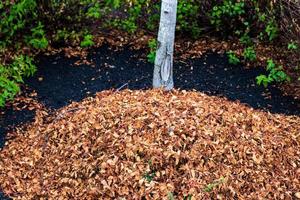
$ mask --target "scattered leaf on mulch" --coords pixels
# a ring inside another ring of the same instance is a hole
[[[292,96],[296,99],[300,99],[300,82],[298,79],[300,75],[299,65],[300,63],[300,58],[297,51],[289,51],[286,46],[267,44],[256,42],[254,46],[257,58],[254,62],[250,62],[243,59],[244,45],[241,44],[238,38],[234,38],[227,40],[222,40],[209,36],[202,37],[194,41],[183,37],[180,37],[176,39],[174,58],[181,61],[193,58],[198,58],[209,52],[214,52],[220,54],[225,54],[227,51],[232,50],[240,57],[244,66],[249,68],[254,67],[266,67],[268,59],[273,59],[276,64],[283,66],[285,72],[290,76],[292,81],[279,85],[279,89],[286,95]],[[95,43],[95,47],[99,47],[105,44],[107,44],[116,51],[120,50],[124,50],[124,47],[130,47],[130,49],[145,51],[143,60],[147,60],[147,55],[150,51],[148,45],[149,40],[157,38],[156,34],[145,33],[144,31],[139,31],[135,34],[132,35],[120,30],[111,30],[104,32],[97,32],[94,37]],[[70,46],[70,47],[58,49],[48,48],[48,54],[55,54],[63,51],[67,57],[75,57],[80,59],[73,64],[77,65],[86,64],[86,65],[95,66],[92,60],[87,59],[88,49],[84,48]]]
[[[213,97],[197,92],[176,91],[166,92],[158,90],[138,91],[125,90],[120,92],[106,91],[98,93],[95,98],[88,98],[79,103],[73,103],[49,116],[38,113],[34,123],[30,124],[26,130],[19,130],[15,138],[9,141],[0,153],[0,186],[6,195],[19,199],[169,199],[182,199],[186,197],[193,199],[292,199],[299,198],[300,186],[300,118],[295,116],[284,116],[255,110],[237,102],[231,102],[223,98]]]

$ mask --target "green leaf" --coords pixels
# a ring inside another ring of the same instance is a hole
[[[80,46],[84,48],[87,47],[93,46],[94,44],[93,39],[93,35],[89,34],[87,35],[85,35],[83,41],[81,41]]]
[[[174,194],[171,192],[169,192],[168,195],[168,199],[171,200],[175,200]]]
[[[294,50],[298,49],[298,45],[296,43],[292,42],[288,44],[288,50]]]

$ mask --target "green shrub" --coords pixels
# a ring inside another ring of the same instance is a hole
[[[86,36],[85,34],[83,41],[81,41],[80,46],[84,48],[87,47],[93,46],[94,44],[93,39],[93,35],[89,34],[87,34]]]
[[[149,15],[149,16],[146,22],[146,28],[150,30],[151,31],[157,31],[155,30],[159,28],[158,27],[160,16],[160,5],[158,4],[154,4],[152,7],[152,9],[150,9],[147,11],[147,15]]]
[[[236,65],[240,63],[240,59],[238,57],[233,51],[228,51],[230,52],[227,52],[228,59],[230,64]]]
[[[16,56],[11,64],[4,66],[5,65],[0,65],[0,107],[4,106],[6,101],[8,100],[12,100],[15,95],[20,91],[20,89],[18,85],[20,83],[24,83],[23,78],[31,76],[35,73],[36,69],[35,64],[34,66],[32,58],[27,56],[19,55],[21,56]]]
[[[148,62],[153,63],[155,62],[156,54],[157,47],[157,43],[156,39],[150,39],[148,42],[148,46],[150,50],[149,54],[147,55],[148,61]]]
[[[47,48],[48,44],[48,40],[46,39],[45,32],[43,28],[45,26],[43,26],[40,21],[37,26],[31,29],[32,35],[27,37],[27,43],[34,48],[39,49],[43,49]]]
[[[100,4],[97,2],[93,4],[94,5],[89,8],[88,9],[87,14],[86,12],[86,16],[91,18],[94,19],[100,19],[101,15],[101,11]]]
[[[12,100],[14,97],[19,91],[20,90],[18,86],[15,82],[10,80],[6,77],[4,73],[7,73],[2,69],[4,68],[1,64],[0,67],[0,107],[2,107],[4,106],[6,101],[8,100]]]
[[[294,42],[290,42],[289,44],[288,42],[288,50],[297,50],[298,49],[298,45]]]
[[[256,53],[254,48],[252,47],[248,47],[247,49],[246,47],[243,53],[243,57],[245,58],[245,60],[253,61],[256,60]]]
[[[266,26],[265,31],[266,32],[268,37],[270,41],[274,40],[278,35],[278,29],[277,24],[276,24],[274,19],[268,21]]]
[[[34,24],[33,21],[36,17],[37,12],[36,11],[37,5],[35,0],[21,0],[15,3],[11,1],[4,1],[1,6],[2,8],[0,11],[0,40],[1,38],[0,47],[4,48],[10,45],[14,42],[16,38],[21,37],[25,33],[21,30],[27,29],[26,28],[31,26],[31,24]],[[28,20],[28,19],[32,19],[33,20]]]
[[[63,30],[58,29],[54,35],[53,40],[55,42],[59,42],[65,44],[71,45],[76,44],[80,44],[81,40],[79,40],[83,37],[84,40],[84,31],[81,31],[77,32],[74,30],[70,30],[70,31],[65,28],[61,29]]]
[[[188,32],[190,32],[192,37],[195,38],[196,38],[200,35],[201,31],[201,29],[199,25],[197,20],[196,20],[199,16],[199,11],[200,13],[199,6],[199,5],[193,2],[195,1],[191,0],[187,0],[185,1],[180,1],[178,2],[177,13],[177,29],[181,31]]]
[[[276,66],[276,64],[272,61],[274,60],[268,60],[267,63],[267,71],[270,73],[267,75],[260,75],[256,77],[257,84],[260,85],[262,84],[265,88],[266,87],[270,84],[274,82],[277,82],[290,81],[290,77],[283,71],[283,67],[281,66]]]
[[[247,46],[252,45],[252,41],[250,37],[247,33],[245,33],[240,37],[239,41],[243,44]]]
[[[211,23],[216,26],[219,31],[220,29],[220,27],[225,25],[226,26],[230,24],[231,21],[240,16],[246,12],[245,9],[245,3],[242,1],[238,2],[233,0],[225,0],[219,5],[215,5],[212,10],[211,13],[210,18],[211,16]],[[232,27],[233,23],[229,26]],[[226,22],[227,20],[227,24]]]
[[[26,46],[30,48],[32,53],[35,50],[46,49],[51,41],[65,39],[68,41],[78,41],[82,34],[86,32],[84,27],[91,27],[89,21],[98,20],[101,16],[101,7],[103,3],[93,0],[73,1],[69,0],[62,2],[55,0],[44,1],[28,0],[21,0],[17,1],[1,1],[0,6],[0,53],[3,54],[8,51],[19,53],[21,48]],[[18,84],[23,82],[23,78],[32,75],[35,71],[35,67],[32,63],[32,59],[24,55],[12,55],[10,62],[0,60],[0,106],[3,106],[7,100],[11,100],[17,93],[20,89]],[[92,35],[85,35],[83,40],[80,45],[84,47],[93,45]],[[53,35],[53,30],[57,31]]]
[[[235,0],[225,0],[215,4],[210,13],[210,21],[213,26],[215,26],[216,30],[226,36],[239,36],[242,43],[248,45],[252,42],[250,38],[258,38],[262,40],[266,38],[270,41],[273,41],[279,34],[279,29],[278,27],[279,19],[275,18],[277,17],[276,12],[280,11],[281,7],[274,7],[271,2],[264,2],[257,0],[250,0],[252,1],[244,0],[239,1]]]

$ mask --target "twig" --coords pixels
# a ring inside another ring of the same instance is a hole
[[[54,120],[55,121],[60,119],[64,117],[66,113],[73,112],[83,109],[81,108],[74,108],[70,109],[58,115]]]
[[[126,83],[124,84],[115,91],[119,91],[126,86],[128,86],[128,83]]]

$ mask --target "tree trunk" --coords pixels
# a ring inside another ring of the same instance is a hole
[[[162,87],[166,90],[170,90],[174,87],[173,76],[173,56],[174,46],[175,32],[176,22],[177,4],[177,0],[162,0],[161,13],[159,29],[158,37],[158,41],[155,62],[153,78],[153,87],[156,88]]]

